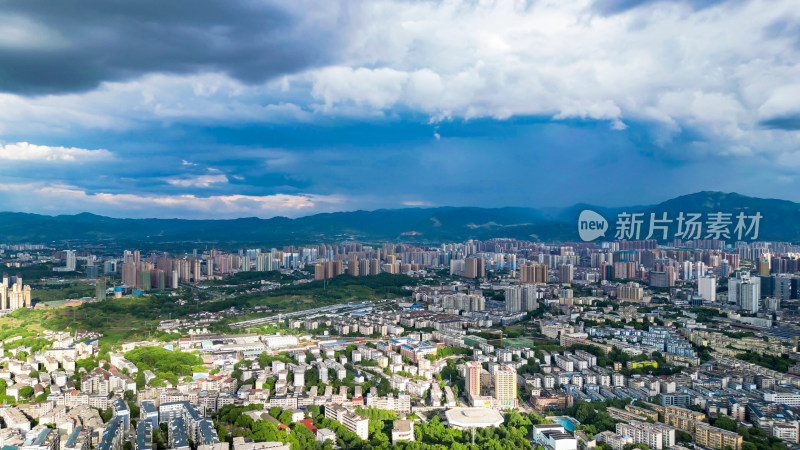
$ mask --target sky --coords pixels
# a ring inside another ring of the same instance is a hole
[[[609,206],[651,204],[705,189],[800,201],[800,11],[795,0],[699,0],[355,1],[65,0],[51,2],[11,1],[0,4],[0,210],[49,214],[94,213],[118,217],[214,218],[300,216],[329,211],[434,206],[568,206],[578,202]]]

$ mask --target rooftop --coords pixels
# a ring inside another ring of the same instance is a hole
[[[453,426],[464,428],[483,428],[499,426],[503,423],[503,416],[496,410],[485,408],[455,408],[446,411],[445,414],[449,423]]]

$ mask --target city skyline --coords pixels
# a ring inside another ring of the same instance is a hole
[[[0,422],[0,450],[800,450],[800,190],[800,23],[799,0],[294,0],[113,0],[10,1],[0,2]]]
[[[293,4],[232,2],[224,9],[211,2],[173,3],[170,8],[147,2],[81,8],[71,4],[8,3],[0,13],[0,106],[0,168],[5,176],[0,189],[6,196],[3,210],[56,214],[86,211],[116,217],[164,217],[209,218],[300,216],[321,212],[418,206],[558,206],[585,202],[607,206],[647,204],[705,189],[800,201],[791,188],[798,175],[798,54],[795,6],[792,1],[586,1],[569,4],[434,2],[411,5],[400,2]]]

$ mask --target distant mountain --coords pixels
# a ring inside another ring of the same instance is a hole
[[[800,241],[800,204],[786,200],[754,198],[735,193],[710,192],[706,191],[674,198],[658,205],[642,208],[645,213],[668,213],[668,217],[674,219],[680,212],[689,213],[700,213],[704,214],[718,212],[729,213],[733,215],[731,230],[732,232],[736,224],[736,217],[741,211],[750,216],[760,213],[761,217],[758,240],[781,241],[796,242]]]
[[[700,213],[703,224],[701,239],[707,237],[708,214],[713,213],[729,214],[731,238],[736,225],[738,213],[743,212],[747,217],[760,213],[758,240],[800,242],[800,204],[785,200],[756,198],[734,193],[705,191],[674,198],[655,205],[612,208],[597,208],[590,205],[578,205],[564,210],[559,217],[561,221],[576,225],[581,210],[590,209],[603,215],[609,222],[611,232],[606,237],[612,240],[618,213],[643,213],[643,239],[649,229],[651,213],[659,220],[664,215],[673,222],[668,226],[670,239],[677,231],[677,218],[681,212],[686,217],[692,213]],[[745,223],[750,224],[749,218]]]
[[[668,213],[668,217],[675,218],[679,212],[707,214],[713,212],[737,213],[743,211],[752,214],[759,211],[762,216],[759,240],[800,241],[800,204],[783,200],[753,198],[733,193],[700,192],[675,198],[656,205],[611,208],[580,204],[565,208],[532,209],[515,207],[495,208],[452,207],[389,209],[318,214],[295,219],[277,217],[269,219],[247,218],[224,220],[146,219],[118,219],[86,213],[54,216],[10,212],[0,213],[0,242],[43,242],[69,240],[93,241],[112,240],[161,242],[215,241],[220,242],[281,243],[301,243],[347,239],[378,240],[401,240],[419,242],[435,242],[502,237],[533,240],[560,241],[577,241],[577,217],[583,209],[591,209],[605,216],[612,230],[618,212],[642,212],[649,220],[649,213]]]
[[[246,218],[227,220],[141,219],[118,219],[86,213],[54,216],[10,212],[0,213],[0,242],[43,242],[67,240],[95,241],[112,239],[118,240],[161,242],[176,241],[265,242],[281,243],[340,240],[349,238],[370,240],[395,239],[425,242],[504,236],[532,239],[569,238],[571,231],[566,224],[547,220],[536,210],[525,208],[467,208],[443,207],[326,213],[293,219],[278,217],[268,219]]]

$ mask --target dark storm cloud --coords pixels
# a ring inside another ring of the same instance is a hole
[[[52,2],[22,0],[3,3],[0,7],[0,27],[18,23],[33,25],[23,29],[26,39],[11,43],[0,41],[0,91],[31,95],[89,90],[104,81],[124,80],[151,72],[186,74],[201,71],[220,71],[248,83],[262,82],[272,77],[329,62],[337,47],[339,32],[349,21],[348,11],[332,2],[323,3],[326,14],[302,12],[298,3],[283,3],[299,10],[294,13],[277,4],[239,0],[221,2],[209,0],[147,0],[93,1],[63,0]],[[44,36],[28,36],[35,30],[44,31]],[[38,45],[27,45],[33,39]]]
[[[624,12],[645,5],[662,2],[673,1],[675,0],[596,0],[593,5],[593,9],[604,15],[612,15]],[[698,10],[726,2],[728,0],[683,0],[676,3],[688,3],[693,9]]]
[[[795,131],[800,130],[800,115],[794,115],[792,116],[788,116],[772,118],[767,120],[761,121],[760,124],[763,127],[770,129],[774,129],[791,131]]]

